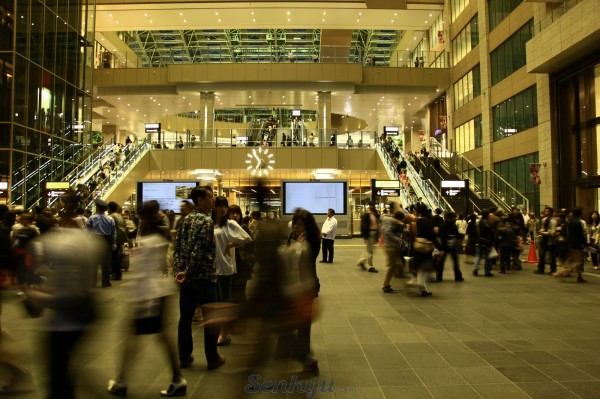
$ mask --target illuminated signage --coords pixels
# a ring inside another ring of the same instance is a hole
[[[146,123],[145,126],[145,133],[159,133],[161,130],[161,124],[159,123]]]
[[[386,135],[387,136],[398,136],[400,131],[398,126],[384,126],[384,132]]]
[[[49,190],[67,190],[71,187],[68,181],[62,181],[60,182],[46,182],[46,189]]]

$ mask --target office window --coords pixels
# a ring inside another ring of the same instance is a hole
[[[474,98],[480,95],[480,89],[481,85],[480,80],[480,68],[478,64],[464,76],[455,83],[453,84],[454,100],[454,109],[456,110]]]
[[[444,27],[443,14],[442,12],[434,22],[432,26],[429,30],[429,50],[433,50],[437,44],[444,44]]]
[[[454,150],[458,153],[463,153],[482,146],[482,140],[481,115],[478,115],[477,117],[457,127],[454,132],[455,140],[455,146]]]
[[[534,153],[500,162],[494,163],[494,171],[504,179],[509,184],[526,197],[529,201],[529,205],[532,209],[539,205],[539,190],[537,186],[532,183],[530,176],[530,167],[531,163],[539,163],[539,153]],[[513,190],[509,188],[507,184],[497,180],[494,184],[493,190],[499,195],[504,198],[507,203],[512,206],[522,205],[524,201],[522,197],[514,195]],[[541,178],[544,179],[543,173]]]
[[[537,125],[537,111],[536,86],[532,86],[524,91],[517,94],[492,108],[494,136],[494,142],[504,138],[531,128]]]
[[[515,9],[525,0],[488,0],[489,20],[489,30],[490,32],[497,26]]]
[[[453,58],[453,66],[463,59],[468,53],[478,45],[479,41],[479,33],[477,19],[477,14],[473,18],[457,36],[452,42]]]
[[[525,46],[527,41],[532,38],[533,26],[533,20],[531,20],[494,50],[490,55],[490,59],[492,66],[492,85],[496,84],[526,64],[526,50]]]
[[[469,3],[469,0],[451,0],[452,21],[453,23],[456,19]]]

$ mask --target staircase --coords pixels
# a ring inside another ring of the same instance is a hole
[[[441,181],[456,181],[465,179],[455,174],[449,172],[450,158],[436,157],[438,156],[430,156],[426,163],[422,158],[414,158],[415,169],[423,170],[423,175],[425,179],[429,179],[437,188],[441,187]],[[499,206],[495,202],[488,198],[480,198],[477,194],[478,188],[473,186],[473,182],[469,179],[469,194],[468,203],[465,198],[457,197],[453,197],[445,196],[442,192],[442,195],[453,210],[457,213],[461,213],[466,216],[470,212],[474,210],[481,214],[482,209],[488,209]]]

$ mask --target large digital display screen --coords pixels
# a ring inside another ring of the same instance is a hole
[[[298,208],[302,208],[307,210],[316,215],[325,215],[330,207],[338,214],[346,214],[347,210],[347,181],[324,181],[320,182],[310,181],[284,181],[282,184],[283,214],[290,215]]]
[[[137,193],[139,207],[146,201],[155,200],[159,203],[161,210],[172,210],[178,213],[180,209],[180,204],[182,200],[189,199],[190,197],[191,190],[199,184],[195,181],[160,182],[159,182],[138,182],[138,188]]]

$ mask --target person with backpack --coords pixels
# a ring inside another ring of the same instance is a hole
[[[455,219],[456,215],[454,212],[446,212],[444,216],[444,222],[439,226],[438,235],[442,245],[442,249],[443,253],[436,268],[436,281],[443,281],[444,264],[447,255],[450,255],[453,261],[454,275],[455,281],[458,282],[464,281],[458,259],[458,252],[461,247],[462,249],[462,242]]]
[[[12,247],[15,265],[16,276],[19,284],[26,286],[31,285],[33,277],[33,272],[26,264],[26,246],[31,240],[39,235],[38,229],[33,225],[34,217],[32,213],[23,213],[20,217],[20,227],[13,226],[12,241]]]

